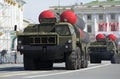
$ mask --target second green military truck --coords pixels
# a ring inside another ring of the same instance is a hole
[[[67,22],[57,22],[53,15],[51,15],[51,11],[47,10],[48,11],[44,11],[40,16],[40,20],[39,18],[40,24],[31,24],[25,28],[23,32],[21,32],[17,33],[17,37],[18,41],[17,50],[20,51],[21,55],[22,53],[24,57],[24,68],[25,70],[38,69],[52,69],[53,67],[53,63],[56,63],[65,62],[66,69],[70,70],[74,70],[82,68],[86,68],[88,65],[88,55],[87,46],[89,42],[88,39],[89,38],[87,33],[83,31],[82,30],[71,23],[70,24],[67,17],[65,20]],[[69,17],[71,17],[70,14],[74,15],[73,14],[71,11],[67,10],[66,13],[68,13]],[[87,40],[84,39],[87,37]]]
[[[103,34],[98,34],[96,37],[96,41],[91,42],[89,47],[90,61],[92,63],[101,63],[102,60],[107,60],[111,61],[112,64],[119,64],[120,62],[120,53],[118,45],[115,39],[115,36],[112,34],[108,34],[110,35],[106,36]]]

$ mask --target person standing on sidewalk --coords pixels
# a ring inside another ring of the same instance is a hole
[[[17,51],[15,50],[13,50],[12,53],[14,57],[14,59],[13,63],[16,64],[17,62]]]
[[[0,52],[1,56],[1,63],[6,63],[7,61],[7,56],[6,58],[7,51],[8,50],[4,49]]]

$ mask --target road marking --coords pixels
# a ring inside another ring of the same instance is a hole
[[[0,77],[8,77],[15,76],[26,75],[39,73],[44,73],[49,72],[51,71],[31,71],[33,72],[25,71],[22,71],[18,72],[12,72],[0,74]]]
[[[106,64],[98,66],[91,67],[83,69],[77,70],[68,71],[64,72],[54,73],[41,75],[37,75],[22,77],[25,78],[30,78],[43,77],[52,76],[65,74],[76,72],[79,72],[89,70],[98,68],[110,65],[110,63],[108,64]]]

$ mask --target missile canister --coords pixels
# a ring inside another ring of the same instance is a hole
[[[73,25],[77,28],[77,32],[78,30],[80,34],[79,33],[81,41],[83,41],[87,43],[91,41],[90,40],[89,36],[87,32],[83,31],[85,27],[85,23],[79,16],[74,14],[71,10],[67,10],[63,12],[60,16],[60,21],[65,22],[63,21],[71,23]]]
[[[113,41],[117,40],[116,39],[116,37],[112,34],[110,34],[106,37],[109,39]]]
[[[46,10],[41,13],[40,14],[38,18],[39,22],[41,23],[41,19],[44,18],[55,18],[55,16],[53,12],[49,10]]]
[[[96,36],[96,40],[106,39],[104,38],[106,37],[102,34],[97,34]]]

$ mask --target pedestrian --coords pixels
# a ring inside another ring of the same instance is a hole
[[[17,53],[14,49],[12,52],[14,57],[14,64],[18,63],[17,62]]]
[[[1,63],[3,63],[7,62],[7,59],[5,55],[7,54],[7,50],[5,49],[4,49],[0,52],[1,56]],[[5,60],[6,60],[6,61],[5,62]]]

